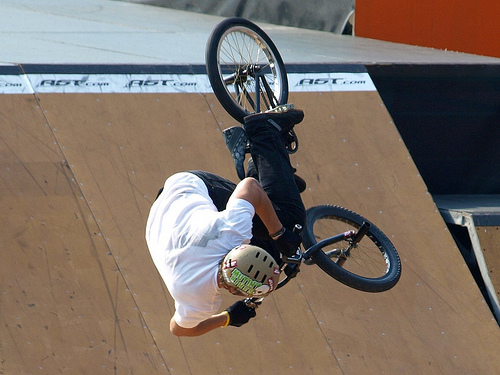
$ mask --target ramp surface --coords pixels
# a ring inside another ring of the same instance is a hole
[[[188,169],[205,169],[235,180],[235,171],[220,131],[235,124],[208,89],[190,91],[172,84],[168,91],[149,90],[150,78],[141,78],[115,92],[88,64],[203,64],[203,53],[207,35],[220,18],[110,1],[1,1],[3,62],[20,65],[1,66],[0,93],[0,224],[2,228],[0,274],[0,373],[5,374],[361,374],[500,374],[500,329],[483,299],[373,84],[348,91],[325,89],[290,93],[290,101],[306,111],[305,121],[296,128],[301,148],[291,159],[309,186],[302,196],[307,207],[322,203],[345,205],[376,223],[393,241],[403,260],[403,275],[396,288],[383,294],[368,294],[346,288],[313,266],[304,267],[298,278],[263,302],[257,317],[244,327],[220,329],[199,338],[175,338],[167,328],[175,307],[149,256],[144,237],[146,219],[158,188],[169,174]],[[354,63],[361,61],[434,63],[499,63],[496,59],[394,45],[281,27],[268,27],[288,62]],[[81,64],[70,75],[38,64]],[[235,296],[225,295],[223,307],[235,302]],[[23,30],[14,20],[27,19]],[[125,66],[117,74],[128,73]]]
[[[259,309],[257,318],[244,327],[221,329],[196,339],[179,339],[169,334],[168,325],[174,305],[153,266],[144,239],[144,224],[157,190],[167,176],[177,171],[196,168],[212,171],[235,180],[235,172],[221,136],[221,130],[234,124],[211,94],[45,94],[0,96],[2,208],[1,321],[2,373],[69,373],[200,374],[242,374],[285,373],[344,374],[375,373],[400,374],[499,373],[500,367],[497,351],[500,340],[499,329],[481,296],[376,91],[292,93],[291,100],[306,111],[306,119],[297,129],[301,148],[292,160],[309,185],[303,196],[306,206],[324,203],[342,204],[367,216],[389,235],[403,258],[403,277],[393,290],[380,294],[367,294],[344,287],[313,267],[305,267],[297,279],[268,299]],[[223,305],[233,303],[234,297],[227,295]]]

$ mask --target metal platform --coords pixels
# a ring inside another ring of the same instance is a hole
[[[493,272],[497,269],[496,265],[498,257],[495,250],[497,246],[495,235],[486,237],[482,235],[481,231],[488,231],[487,227],[492,227],[497,230],[500,225],[500,195],[435,195],[433,198],[438,208],[446,223],[460,226],[466,228],[470,239],[474,260],[477,265],[493,311],[497,319],[500,323],[500,305],[497,290],[499,287],[492,279]]]
[[[446,222],[459,225],[463,225],[466,220],[471,220],[475,226],[500,226],[500,195],[490,194],[492,195],[434,195],[433,197],[440,211]]]

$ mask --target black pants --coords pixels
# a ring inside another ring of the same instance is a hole
[[[271,201],[279,219],[287,229],[292,229],[295,224],[305,225],[305,209],[298,189],[294,180],[294,171],[290,163],[289,155],[285,147],[282,136],[264,123],[255,123],[245,129],[250,143],[250,152],[255,166],[247,170],[247,177],[252,177],[258,180]],[[225,210],[228,199],[237,185],[232,182],[212,173],[201,171],[190,171],[202,179],[208,188],[209,194],[219,211]],[[274,245],[265,226],[256,214],[253,220],[253,236],[251,243],[264,248],[272,254],[278,260],[279,254]]]

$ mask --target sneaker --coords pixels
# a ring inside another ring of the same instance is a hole
[[[237,174],[240,179],[241,180],[245,178],[245,173],[244,164],[245,156],[247,145],[247,139],[246,134],[243,128],[239,126],[235,126],[230,128],[226,129],[222,132],[226,145],[232,155]]]
[[[256,123],[260,123],[264,122],[283,135],[286,135],[297,124],[303,120],[304,114],[302,110],[296,109],[291,104],[287,107],[279,107],[269,112],[258,113],[247,116],[244,119],[244,127],[246,128]]]

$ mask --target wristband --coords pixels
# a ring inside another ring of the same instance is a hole
[[[228,312],[226,311],[224,311],[224,312],[226,316],[226,323],[222,326],[220,327],[224,328],[228,326],[230,322],[230,316]]]
[[[285,231],[285,227],[283,225],[282,228],[277,232],[273,234],[270,234],[270,237],[274,240],[275,240],[281,236]]]

